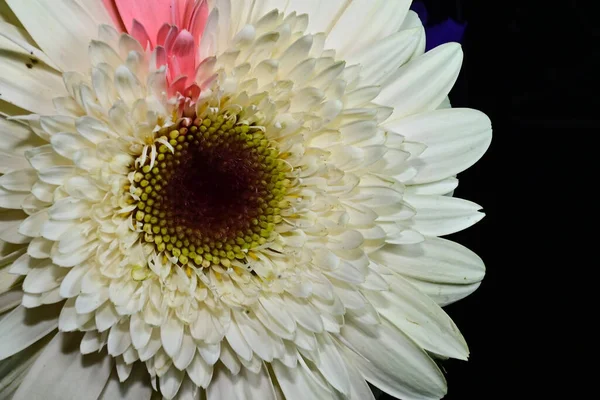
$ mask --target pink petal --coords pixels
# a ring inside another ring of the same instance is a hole
[[[167,59],[167,54],[165,49],[161,46],[157,46],[154,51],[155,51],[156,55],[155,54],[156,64],[156,68],[158,69],[163,66],[167,64],[168,60]]]
[[[125,28],[122,20],[114,0],[102,0],[102,1],[110,16],[114,23],[115,27],[118,31],[124,32]]]
[[[177,26],[172,25],[169,30],[164,42],[164,46],[168,54],[170,55],[172,51],[172,48],[178,36],[179,30]]]
[[[143,1],[137,0],[115,0],[119,13],[124,24],[128,31],[132,33],[133,20],[136,19],[143,25],[149,37],[154,38],[163,24],[168,21],[171,14],[170,11],[171,5],[169,0],[147,0]]]
[[[145,50],[149,45],[152,49],[153,44],[151,39],[145,29],[144,26],[135,19],[134,18],[132,27],[131,34],[142,46]]]
[[[200,88],[197,84],[193,83],[185,89],[183,95],[192,99],[197,99],[201,92]]]
[[[193,12],[194,4],[194,0],[171,0],[172,4],[173,13],[172,18],[172,23],[182,28],[186,28],[191,18]]]
[[[156,40],[157,45],[164,46],[166,39],[168,34],[171,29],[171,25],[166,23],[159,29],[157,36],[157,42]]]
[[[175,58],[178,70],[176,75],[182,74],[191,77],[195,76],[195,46],[194,38],[192,36],[187,30],[183,30],[178,35],[173,45],[172,54]]]
[[[187,78],[186,76],[179,76],[176,80],[170,83],[169,88],[169,95],[172,96],[178,93],[183,93],[185,90]]]
[[[200,44],[200,40],[205,28],[208,18],[209,13],[208,9],[208,5],[206,1],[202,0],[195,6],[193,13],[188,29],[196,41],[196,43]]]

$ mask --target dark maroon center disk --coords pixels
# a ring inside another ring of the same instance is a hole
[[[265,187],[260,183],[263,172],[251,153],[245,152],[242,147],[230,145],[226,147],[216,147],[188,146],[177,159],[164,190],[163,202],[171,226],[184,226],[202,236],[220,240],[235,237],[239,231],[246,230],[257,215],[260,209],[258,198],[265,194]]]

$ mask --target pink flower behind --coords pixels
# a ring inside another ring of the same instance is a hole
[[[128,33],[141,43],[147,49],[156,51],[157,67],[167,65],[167,79],[169,86],[169,95],[180,93],[186,97],[196,98],[201,91],[195,81],[196,70],[201,61],[200,56],[197,50],[208,18],[208,6],[206,0],[147,0],[143,2],[136,0],[102,0],[114,21],[116,27]]]

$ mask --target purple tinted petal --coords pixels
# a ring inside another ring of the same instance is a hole
[[[461,42],[467,25],[466,23],[461,24],[450,18],[439,24],[431,26],[425,28],[426,34],[426,51],[448,42]]]
[[[411,5],[410,9],[416,12],[422,22],[423,25],[426,25],[428,20],[428,14],[427,9],[424,3],[420,1],[414,1]]]

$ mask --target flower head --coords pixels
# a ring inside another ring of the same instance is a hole
[[[457,44],[447,44],[424,54],[423,28],[407,2],[317,1],[149,1],[142,7],[134,1],[91,1],[6,1],[23,26],[3,24],[0,63],[10,79],[0,81],[2,99],[26,111],[16,112],[3,104],[2,135],[9,138],[0,161],[0,230],[3,282],[0,306],[11,310],[0,322],[0,359],[14,360],[20,371],[15,398],[78,396],[72,390],[84,387],[91,398],[125,398],[127,390],[144,399],[155,389],[168,399],[206,392],[207,399],[256,398],[370,398],[366,380],[397,397],[426,399],[443,397],[447,384],[432,357],[468,358],[467,344],[442,307],[475,291],[485,271],[481,259],[460,245],[437,237],[464,229],[482,218],[478,205],[448,196],[458,184],[455,175],[472,165],[486,150],[492,137],[488,118],[474,110],[449,108],[445,100],[459,70],[463,54]],[[49,362],[74,369],[58,381],[56,371],[47,372]],[[33,68],[21,67],[22,59],[34,57]],[[24,40],[25,28],[39,48]]]

